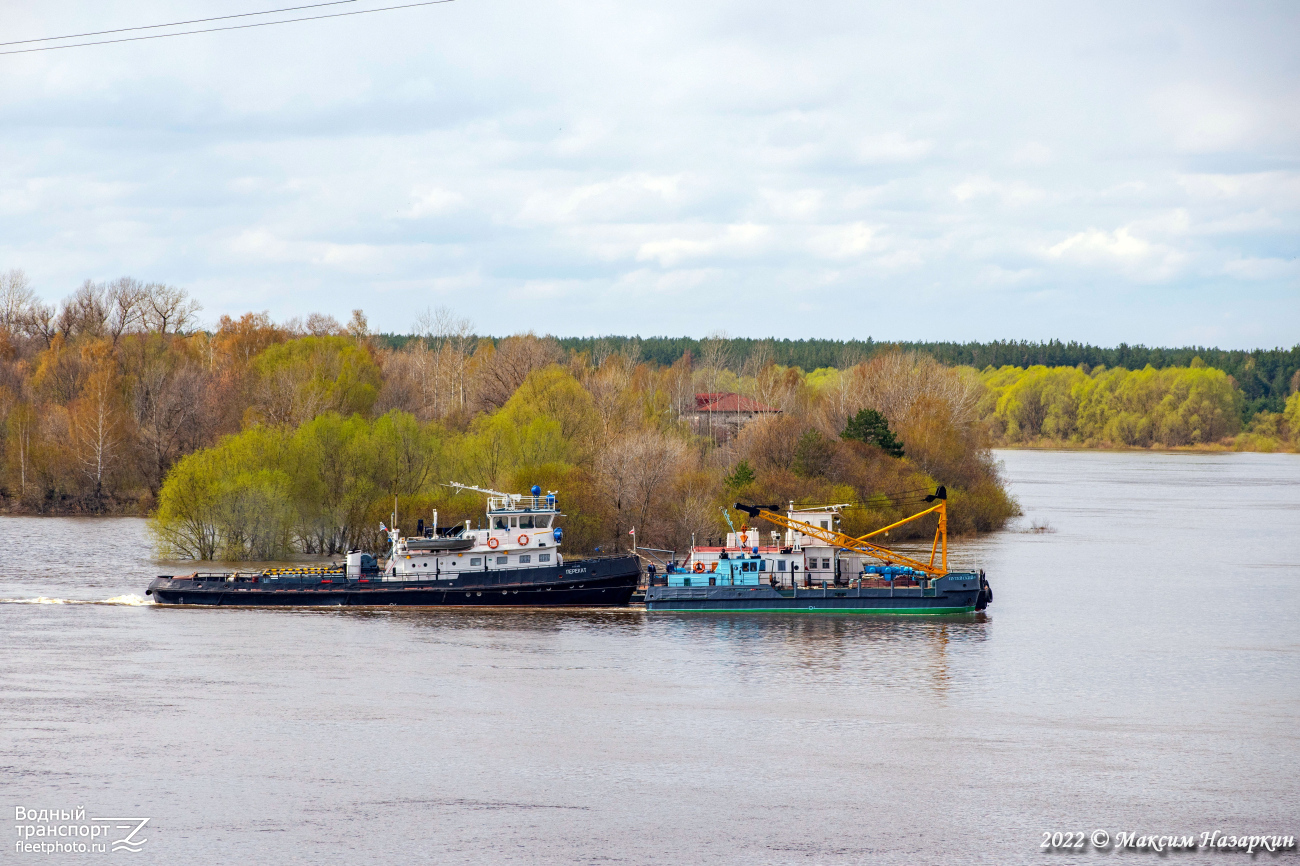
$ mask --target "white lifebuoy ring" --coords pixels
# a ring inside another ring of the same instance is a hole
[[[527,546],[529,542],[529,538],[526,534],[522,534],[517,538],[517,542],[522,546]]]
[[[490,549],[495,549],[499,546],[499,542],[494,536],[488,539],[487,543]]]

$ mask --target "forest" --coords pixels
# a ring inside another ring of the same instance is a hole
[[[677,550],[727,531],[722,509],[738,499],[767,504],[846,502],[845,528],[865,532],[912,512],[921,496],[943,483],[950,492],[951,530],[960,533],[998,530],[1019,511],[1000,480],[992,446],[1296,448],[1300,414],[1294,372],[1278,411],[1260,410],[1243,419],[1249,399],[1231,374],[1194,355],[1185,366],[974,366],[946,363],[929,351],[868,341],[832,345],[712,338],[676,341],[681,350],[657,354],[668,341],[615,338],[572,340],[528,334],[488,338],[446,308],[426,311],[404,336],[372,334],[360,309],[345,324],[321,313],[282,323],[252,312],[201,326],[199,304],[180,288],[128,279],[84,284],[57,306],[40,300],[19,271],[0,276],[0,504],[7,513],[149,514],[160,553],[185,558],[266,559],[375,547],[396,499],[402,527],[438,510],[442,524],[481,517],[482,501],[448,488],[450,480],[514,491],[536,484],[559,492],[566,515],[566,546],[585,552],[626,547],[633,526],[642,545]],[[700,410],[696,395],[738,394],[766,408],[751,420]]]
[[[1262,410],[1252,414],[1249,424],[1243,424],[1241,406],[1247,400],[1229,374],[1207,366],[1194,356],[1191,366],[1141,369],[1031,366],[1027,369],[1016,367],[988,368],[978,374],[984,388],[979,411],[994,442],[1001,444],[1072,444],[1087,447],[1188,447],[1230,442],[1238,449],[1269,451],[1300,448],[1300,395],[1292,393],[1278,413]]]
[[[752,352],[767,353],[776,364],[809,370],[848,366],[886,350],[923,353],[948,366],[968,366],[981,370],[991,367],[1120,367],[1130,370],[1191,366],[1194,361],[1232,376],[1243,397],[1239,409],[1244,424],[1260,411],[1283,412],[1287,397],[1295,391],[1295,378],[1300,369],[1300,343],[1288,349],[1226,350],[1210,347],[1152,348],[1124,344],[1111,348],[1054,340],[1043,342],[1016,341],[968,342],[877,342],[869,338],[859,341],[723,338],[724,350],[735,362],[744,365]],[[689,338],[611,336],[596,338],[565,338],[558,341],[567,352],[595,352],[603,345],[607,351],[627,352],[630,346],[643,359],[661,365],[670,365],[687,352],[699,358],[702,341]]]

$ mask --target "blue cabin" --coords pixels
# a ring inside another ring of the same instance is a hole
[[[680,587],[701,586],[758,586],[760,582],[760,573],[766,571],[766,562],[757,556],[750,558],[732,558],[722,559],[710,564],[710,569],[697,571],[682,569],[671,569],[668,575],[668,585]]]

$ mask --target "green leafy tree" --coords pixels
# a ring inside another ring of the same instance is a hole
[[[890,428],[887,420],[883,414],[875,410],[865,408],[849,419],[841,438],[863,442],[878,447],[893,457],[900,458],[904,456],[904,447]]]
[[[755,482],[756,474],[747,460],[741,459],[736,465],[732,473],[724,477],[724,483],[729,490],[738,491]]]
[[[355,414],[369,415],[378,395],[382,381],[381,371],[366,349],[345,337],[306,337],[271,346],[255,359],[254,365],[258,378],[254,401],[254,420],[294,427],[328,410],[344,416]]]
[[[793,468],[796,475],[806,478],[822,478],[829,474],[835,455],[835,442],[814,429],[802,434],[796,446]]]

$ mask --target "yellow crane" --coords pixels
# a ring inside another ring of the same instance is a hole
[[[925,501],[937,503],[922,511],[860,537],[854,537],[790,518],[770,508],[735,503],[734,508],[753,517],[760,517],[774,524],[821,540],[833,546],[865,554],[888,563],[907,566],[932,577],[940,577],[947,573],[947,546],[946,487],[939,486],[936,493],[925,497]],[[872,543],[866,540],[932,513],[937,513],[939,518],[928,564]],[[941,556],[940,568],[935,567],[936,554]]]

